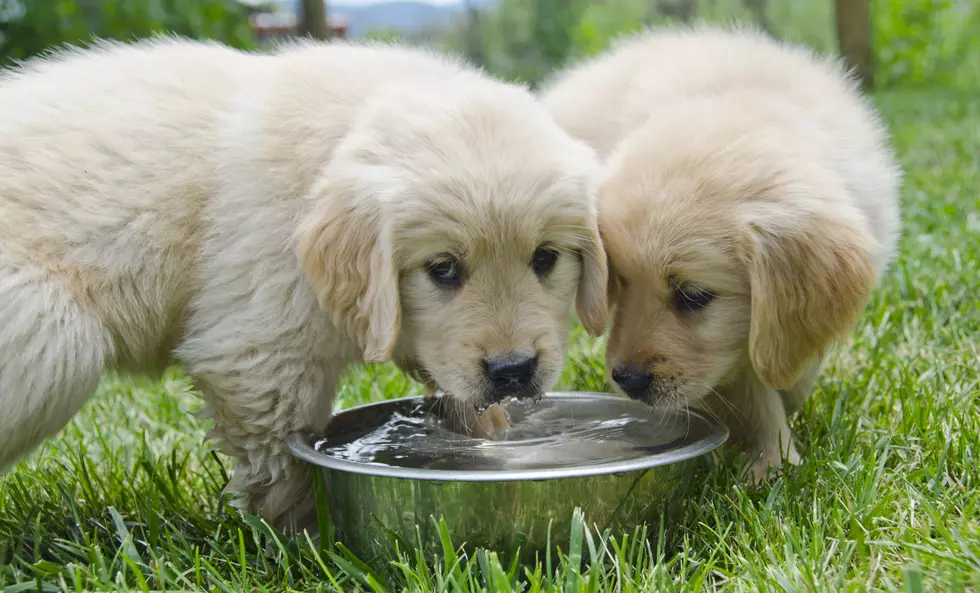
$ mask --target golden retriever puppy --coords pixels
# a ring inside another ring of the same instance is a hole
[[[129,45],[106,44],[87,51],[69,50],[27,64],[0,77],[0,299],[0,469],[11,464],[66,424],[85,403],[106,368],[155,372],[172,360],[182,362],[209,403],[219,447],[237,462],[229,490],[245,494],[243,503],[285,528],[312,509],[307,472],[283,447],[293,431],[327,429],[338,377],[349,363],[393,360],[410,373],[472,405],[488,404],[507,396],[531,397],[553,386],[562,365],[572,309],[593,333],[602,333],[606,312],[606,258],[599,241],[595,195],[599,165],[591,148],[565,133],[528,91],[497,81],[446,57],[398,47],[300,43],[269,55],[243,53],[216,44],[161,39]]]
[[[746,444],[753,456],[747,477],[756,482],[781,461],[801,462],[786,419],[812,391],[828,346],[850,331],[895,251],[900,228],[897,198],[901,176],[879,119],[838,64],[750,31],[699,28],[650,32],[623,42],[608,54],[570,69],[547,87],[543,100],[565,130],[589,142],[608,163],[599,194],[600,228],[610,262],[610,301],[616,309],[607,348],[607,370],[616,386],[630,396],[656,405],[701,407],[723,419],[731,428],[734,443]]]

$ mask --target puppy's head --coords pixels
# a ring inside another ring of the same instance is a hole
[[[598,233],[594,183],[598,172],[593,151],[562,133],[527,92],[497,83],[479,80],[470,85],[435,87],[425,94],[413,89],[392,89],[389,98],[371,105],[339,148],[314,193],[312,209],[300,228],[299,255],[321,304],[360,347],[367,362],[391,360],[417,378],[476,406],[508,397],[534,397],[553,386],[562,366],[573,304],[587,330],[598,336],[605,326],[607,273],[605,256]]]
[[[871,257],[876,246],[838,177],[793,145],[793,138],[766,127],[764,118],[747,126],[735,119],[702,116],[684,121],[691,125],[651,124],[628,141],[611,160],[609,175],[600,189],[600,224],[610,262],[610,298],[616,311],[607,349],[607,368],[614,383],[632,397],[652,403],[690,404],[753,369],[762,382],[778,390],[792,387],[808,365],[853,324],[876,282]]]

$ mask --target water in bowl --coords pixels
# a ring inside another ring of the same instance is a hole
[[[505,405],[511,425],[498,440],[475,439],[454,432],[446,427],[444,419],[435,412],[432,402],[406,402],[382,416],[368,419],[359,426],[331,426],[331,435],[316,442],[314,449],[329,456],[359,463],[408,468],[465,471],[519,470],[572,467],[630,460],[674,449],[710,435],[711,426],[700,416],[654,410],[644,404],[624,398],[565,398],[558,396],[547,396],[538,401],[514,401]]]

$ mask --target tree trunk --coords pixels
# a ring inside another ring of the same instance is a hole
[[[481,9],[474,5],[472,0],[465,1],[466,17],[466,31],[465,50],[467,58],[474,64],[479,67],[485,66],[485,55],[483,35],[483,21]]]
[[[869,0],[835,0],[835,12],[837,32],[840,52],[849,67],[853,69],[863,90],[868,91],[873,88],[873,82],[874,68],[869,4]]]
[[[301,13],[298,34],[320,40],[326,40],[330,38],[330,28],[327,18],[326,0],[301,0]]]

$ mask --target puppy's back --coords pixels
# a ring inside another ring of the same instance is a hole
[[[419,51],[382,46],[363,47],[345,44],[293,43],[271,55],[251,54],[213,43],[163,38],[129,44],[102,43],[91,49],[63,49],[0,74],[0,259],[18,266],[29,265],[61,279],[117,333],[119,358],[128,366],[140,367],[164,355],[199,284],[200,249],[209,235],[247,232],[229,222],[219,229],[214,222],[234,217],[271,226],[263,207],[290,222],[304,199],[302,193],[374,91],[401,79],[449,80],[454,76],[476,76],[454,62]],[[280,250],[289,250],[287,231],[271,239]],[[219,209],[212,204],[221,194],[232,194]],[[258,253],[253,244],[244,257]]]
[[[238,173],[238,162],[257,152],[278,153],[286,168],[275,171],[284,179],[304,179],[328,159],[335,143],[344,135],[371,94],[400,80],[448,80],[455,76],[476,76],[453,61],[419,51],[388,46],[306,43],[288,44],[272,55],[250,54],[215,43],[159,38],[130,44],[105,42],[88,49],[64,48],[0,73],[0,245],[44,258],[42,251],[83,244],[90,246],[94,257],[121,251],[118,241],[136,238],[141,246],[165,239],[158,249],[193,245],[203,204],[218,193],[221,180]]]
[[[673,103],[694,98],[738,92],[756,92],[782,96],[802,109],[815,110],[829,103],[850,103],[857,97],[854,86],[836,63],[816,56],[803,48],[779,43],[752,29],[729,30],[706,26],[692,28],[662,29],[622,39],[605,55],[573,66],[553,79],[543,92],[543,100],[562,125],[598,144],[603,153],[608,153],[621,138]],[[828,113],[840,113],[829,108]]]
[[[877,238],[889,253],[898,239],[899,217],[896,195],[901,178],[883,124],[841,63],[798,46],[782,43],[752,29],[727,29],[703,25],[698,27],[656,30],[622,40],[607,54],[571,67],[544,87],[543,101],[562,126],[572,134],[588,142],[606,158],[632,136],[641,133],[645,123],[654,118],[661,124],[681,128],[694,122],[679,120],[675,113],[690,115],[690,109],[681,109],[695,101],[718,108],[734,107],[731,117],[736,117],[741,107],[778,104],[780,108],[768,112],[766,124],[790,130],[846,182],[857,205],[868,215]],[[746,134],[758,131],[758,121],[743,121]]]

